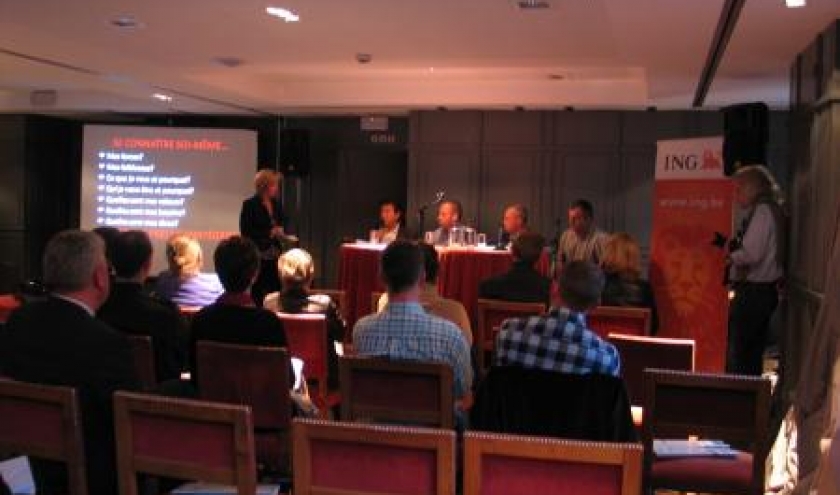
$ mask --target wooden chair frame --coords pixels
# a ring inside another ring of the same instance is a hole
[[[323,360],[322,366],[324,371],[323,376],[316,376],[312,371],[312,366],[310,363],[308,373],[306,365],[304,368],[304,376],[306,376],[308,382],[313,382],[317,383],[316,394],[313,398],[324,416],[328,415],[330,407],[334,405],[330,403],[331,395],[328,389],[329,357],[329,351],[328,346],[333,345],[328,338],[328,333],[326,316],[322,314],[294,314],[282,312],[277,312],[276,315],[284,324],[288,344],[287,349],[291,358],[298,358],[303,359],[303,357],[295,354],[296,352],[291,343],[290,332],[288,328],[287,321],[294,320],[319,321],[322,323],[319,327],[319,340],[318,345],[322,348]]]
[[[120,495],[137,495],[136,474],[141,473],[155,474],[180,479],[193,479],[208,482],[236,485],[238,495],[254,495],[257,485],[254,441],[250,407],[182,399],[173,399],[150,395],[124,392],[117,392],[114,396],[114,414]],[[189,422],[217,423],[229,426],[232,432],[235,464],[228,469],[218,469],[206,466],[199,460],[191,463],[137,456],[133,453],[133,432],[131,419],[133,415],[154,416]]]
[[[464,494],[477,495],[481,493],[482,458],[486,455],[498,455],[535,460],[576,462],[589,464],[623,466],[621,495],[636,495],[640,493],[642,481],[643,449],[640,444],[575,441],[531,436],[524,436],[478,432],[467,432],[464,436]]]
[[[644,328],[644,336],[648,336],[651,334],[652,318],[652,311],[648,308],[609,306],[599,306],[587,312],[587,321],[592,330],[591,321],[599,317],[612,318],[621,318],[637,320],[642,320]],[[606,335],[601,336],[606,338]],[[600,336],[600,333],[596,331]]]
[[[134,360],[134,367],[142,389],[145,390],[151,390],[156,387],[158,383],[155,362],[155,357],[152,339],[150,336],[142,335],[127,335],[132,348],[132,356]]]
[[[452,369],[447,365],[438,363],[392,360],[386,358],[364,357],[342,357],[339,361],[340,365],[341,407],[341,418],[346,421],[365,420],[404,423],[448,429],[454,428],[454,408],[453,375]],[[368,406],[354,402],[353,377],[355,373],[365,371],[432,377],[439,381],[439,399],[442,409],[434,413],[403,409],[397,404],[392,408],[388,407]]]
[[[50,445],[17,440],[3,436],[3,427],[0,425],[0,451],[24,454],[34,457],[63,462],[67,467],[69,495],[87,495],[88,489],[80,408],[76,391],[72,388],[20,382],[0,377],[0,410],[3,402],[24,402],[32,404],[39,404],[60,409],[63,435],[62,445]],[[29,432],[28,431],[17,431],[15,437]],[[32,442],[38,442],[37,438]]]
[[[489,367],[486,362],[485,353],[489,352],[492,353],[495,347],[496,329],[492,328],[488,328],[487,313],[491,311],[496,312],[503,312],[510,313],[510,317],[526,317],[539,315],[545,313],[547,306],[543,303],[532,303],[514,302],[490,299],[484,299],[480,298],[477,302],[477,327],[474,333],[474,344],[477,350],[477,362],[480,370],[485,370]]]
[[[436,452],[437,465],[437,481],[435,495],[454,495],[456,486],[455,474],[456,450],[456,439],[454,431],[437,429],[343,423],[317,420],[295,419],[292,426],[293,436],[294,491],[296,495],[366,495],[356,491],[314,486],[310,468],[312,459],[311,440],[325,440],[397,447],[404,449],[432,450]],[[388,466],[382,466],[384,470],[376,475],[387,476]]]

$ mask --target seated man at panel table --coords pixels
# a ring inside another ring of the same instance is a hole
[[[408,238],[408,233],[405,224],[404,209],[397,201],[388,199],[381,202],[379,208],[379,228],[376,234],[376,240],[380,243],[387,244],[396,240]]]
[[[126,231],[118,234],[112,243],[111,262],[115,272],[115,277],[109,297],[98,313],[98,317],[116,329],[132,335],[143,335],[151,337],[155,362],[156,376],[159,382],[178,379],[184,367],[184,350],[186,331],[178,309],[173,303],[149,295],[144,292],[144,284],[151,269],[153,250],[148,234],[142,231]]]
[[[510,247],[518,236],[529,231],[528,224],[528,210],[523,204],[513,204],[506,207],[503,214],[502,224],[502,228],[500,233],[500,237],[497,242],[499,247]]]
[[[108,297],[110,285],[109,269],[104,240],[92,232],[69,230],[58,233],[48,242],[43,257],[43,279],[52,291],[47,299],[23,305],[12,313],[5,328],[0,331],[0,374],[21,381],[72,387],[77,390],[81,409],[88,483],[90,494],[114,494],[118,492],[117,485],[112,407],[112,396],[114,391],[136,389],[138,384],[133,364],[131,347],[127,337],[94,317],[95,312]],[[67,493],[67,472],[62,464],[49,461],[32,462],[37,493]]]
[[[438,253],[435,248],[422,242],[419,246],[423,254],[424,261],[425,281],[423,290],[419,296],[419,302],[426,311],[431,314],[452,322],[460,328],[467,340],[468,344],[472,345],[473,339],[470,321],[465,308],[461,302],[443,297],[438,293],[437,282],[439,267]],[[377,311],[382,312],[388,304],[388,294],[384,292],[377,303]]]
[[[353,331],[353,341],[356,352],[362,356],[380,356],[398,360],[430,361],[447,364],[453,369],[454,395],[457,401],[456,406],[459,410],[467,410],[472,404],[471,386],[472,378],[469,344],[460,329],[451,322],[429,314],[420,305],[419,300],[425,284],[424,264],[422,252],[416,245],[405,241],[395,241],[383,251],[381,262],[382,274],[388,293],[389,303],[381,313],[367,316],[358,321]]]
[[[546,240],[539,233],[526,232],[518,236],[513,242],[511,250],[514,261],[509,271],[503,274],[486,279],[480,283],[478,293],[480,298],[519,302],[532,302],[550,304],[551,290],[551,280],[539,273],[536,269],[536,265],[542,255]]]
[[[462,218],[462,207],[459,201],[453,200],[446,200],[440,203],[437,216],[438,228],[434,231],[433,240],[433,244],[437,246],[445,246],[449,245],[451,233],[452,229],[460,225]]]
[[[600,266],[605,245],[609,236],[594,225],[594,208],[591,202],[580,198],[571,204],[568,211],[568,219],[569,227],[561,236],[557,246],[559,267],[573,261],[587,261]]]
[[[620,376],[620,359],[617,349],[611,344],[603,340],[587,327],[585,315],[587,311],[597,306],[604,286],[604,275],[600,268],[591,263],[583,261],[574,261],[565,266],[558,281],[562,300],[545,315],[510,319],[504,321],[497,336],[494,354],[494,366],[515,366],[567,373],[588,374],[593,373]]]

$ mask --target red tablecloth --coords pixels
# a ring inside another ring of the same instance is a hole
[[[440,267],[438,278],[438,288],[442,296],[461,301],[475,324],[478,284],[484,279],[507,271],[512,263],[510,252],[472,249],[439,249]],[[339,288],[347,293],[348,307],[344,315],[351,328],[357,320],[371,312],[371,293],[385,290],[379,274],[379,260],[383,248],[362,244],[344,244],[340,250],[339,277]],[[544,253],[538,264],[538,271],[546,275],[549,273],[549,257]]]
[[[0,323],[5,323],[13,310],[20,306],[20,302],[13,295],[8,294],[4,295],[0,295]]]

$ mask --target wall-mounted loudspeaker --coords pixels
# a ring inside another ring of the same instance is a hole
[[[281,129],[279,132],[277,170],[281,172],[286,176],[303,176],[308,175],[310,168],[310,150],[309,131],[304,129]]]
[[[730,177],[740,166],[756,164],[766,164],[767,154],[767,145],[769,138],[769,109],[764,103],[747,103],[726,107],[722,110],[724,115],[724,136],[723,153],[725,174]]]

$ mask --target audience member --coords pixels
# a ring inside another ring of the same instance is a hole
[[[184,366],[184,349],[185,329],[177,307],[172,303],[146,294],[143,290],[144,284],[151,268],[153,249],[148,235],[142,231],[127,231],[119,234],[114,240],[112,246],[111,262],[115,273],[115,278],[109,297],[98,313],[98,317],[116,329],[129,334],[150,336],[152,341],[157,379],[161,382],[179,378]]]
[[[603,255],[603,248],[609,235],[598,229],[594,223],[594,208],[590,202],[581,198],[571,204],[568,211],[569,228],[561,235],[558,245],[558,251],[559,263],[561,267],[566,264],[573,261],[587,261],[599,266]]]
[[[154,293],[160,297],[169,300],[181,307],[204,307],[214,302],[224,291],[217,275],[201,272],[203,264],[203,255],[201,246],[197,240],[183,234],[176,234],[167,241],[166,254],[169,268],[158,275]]]
[[[423,255],[420,248],[410,242],[396,241],[388,246],[383,253],[381,261],[382,275],[388,292],[389,302],[381,313],[367,316],[358,321],[354,329],[353,340],[356,351],[361,356],[381,356],[399,360],[414,360],[444,363],[452,367],[454,379],[454,394],[459,403],[455,406],[461,410],[469,409],[472,401],[471,387],[472,375],[469,344],[457,326],[451,322],[425,312],[419,302],[425,283]]]
[[[88,485],[92,494],[113,494],[118,493],[116,471],[112,406],[113,391],[135,389],[137,385],[130,344],[127,338],[93,316],[108,297],[110,284],[109,270],[104,241],[92,232],[69,230],[58,233],[48,242],[43,257],[43,277],[52,293],[47,299],[27,304],[14,311],[0,334],[0,374],[22,381],[72,387],[77,390],[81,406]],[[32,465],[38,493],[67,493],[66,469],[60,463],[33,460]]]
[[[539,273],[536,269],[536,265],[542,255],[545,244],[545,238],[538,233],[526,232],[518,236],[513,242],[511,249],[514,261],[509,271],[503,274],[486,279],[479,284],[479,298],[493,299],[517,302],[535,302],[550,305],[551,291],[551,280]]]
[[[394,200],[385,200],[380,203],[379,211],[380,227],[376,235],[377,241],[386,244],[398,239],[403,239],[407,237],[403,207]]]
[[[338,388],[338,358],[334,344],[343,342],[346,325],[342,319],[336,306],[329,296],[322,294],[311,294],[310,290],[314,275],[314,262],[309,253],[299,248],[295,248],[285,253],[278,259],[277,268],[282,287],[282,292],[275,292],[266,296],[263,304],[266,309],[275,312],[281,312],[293,314],[322,314],[326,317],[329,341],[327,346],[328,358],[328,384],[330,388]]]
[[[253,242],[241,236],[232,236],[219,244],[214,254],[214,260],[218,275],[225,290],[215,303],[205,307],[195,315],[192,326],[191,354],[192,358],[193,381],[196,382],[195,354],[195,344],[200,341],[210,341],[234,344],[279,347],[286,347],[287,343],[282,323],[273,312],[256,307],[249,290],[258,275],[260,262],[259,253]]]
[[[113,249],[113,243],[120,233],[120,230],[114,227],[104,226],[100,227],[93,228],[94,233],[101,237],[105,244],[106,253],[106,257],[110,263],[112,258],[111,254]]]
[[[449,244],[451,232],[452,229],[460,225],[462,218],[462,208],[460,202],[453,200],[447,200],[440,203],[437,216],[438,228],[434,232],[433,245],[445,246]]]
[[[587,311],[598,305],[604,282],[604,275],[600,268],[586,261],[572,261],[565,266],[558,281],[562,303],[551,309],[547,315],[509,319],[504,322],[497,337],[494,360],[496,366],[515,366],[561,372],[582,374],[595,373],[618,376],[620,371],[620,359],[615,346],[601,339],[587,327],[585,315]]]
[[[470,346],[473,340],[470,321],[465,308],[461,302],[451,299],[443,298],[439,293],[437,287],[437,279],[439,267],[438,253],[433,246],[423,243],[418,245],[422,252],[424,261],[425,283],[423,289],[419,295],[419,302],[426,311],[431,314],[452,322],[460,328]],[[388,303],[388,293],[383,293],[378,302],[378,312],[382,312]]]
[[[651,309],[652,323],[650,328],[655,335],[658,327],[658,318],[654,296],[650,284],[641,277],[641,251],[637,242],[627,233],[622,232],[612,235],[605,245],[602,262],[602,267],[605,273],[605,285],[601,298],[601,304],[609,306],[623,306],[647,308]]]
[[[502,225],[502,230],[501,237],[498,242],[500,247],[509,247],[518,236],[528,231],[528,210],[523,204],[513,204],[506,207],[503,214]]]

